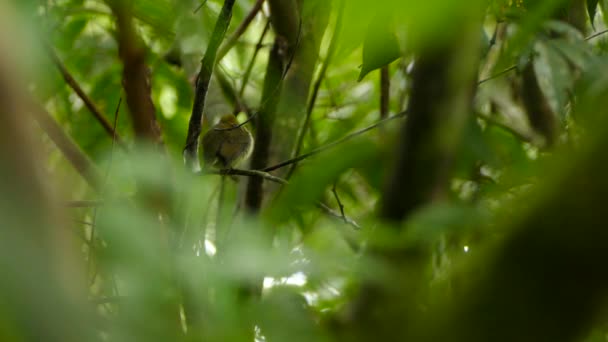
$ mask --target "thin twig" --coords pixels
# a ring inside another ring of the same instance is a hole
[[[104,177],[101,184],[100,193],[100,198],[103,198],[103,194],[108,180],[111,168],[113,161],[114,154],[115,140],[116,136],[114,136],[112,142],[110,156]],[[97,205],[93,210],[91,230],[89,243],[93,247],[96,233],[96,221],[99,207]],[[116,132],[116,128],[120,109],[122,101],[122,97],[120,97],[114,115],[114,132]],[[93,251],[92,247],[89,251],[87,267],[87,274],[89,274],[92,268],[93,256]],[[89,284],[93,285],[95,281],[98,274],[98,268],[96,267],[91,277]]]
[[[267,180],[283,185],[290,184],[287,180],[272,175],[266,172],[255,170],[231,169],[224,169],[220,170],[206,170],[200,174],[215,174],[224,176],[225,175],[233,175],[255,177],[260,177]],[[330,216],[335,217],[341,218],[344,222],[358,229],[360,228],[356,221],[350,218],[346,217],[342,210],[342,215],[341,215],[321,202],[317,202],[316,206],[321,209]]]
[[[194,9],[193,14],[195,14],[206,4],[207,0],[203,0],[203,2],[198,6]]]
[[[261,49],[263,45],[262,44],[265,37],[270,27],[270,22],[268,19],[257,43],[253,54],[245,72],[239,92],[239,97],[243,98],[244,91],[249,79],[258,54]]]
[[[107,119],[96,106],[90,97],[86,94],[82,88],[72,75],[67,69],[51,46],[45,44],[49,55],[51,59],[58,69],[66,82],[78,96],[96,119],[103,127],[106,132],[123,148],[127,148],[122,138],[118,134]]]
[[[320,147],[309,152],[301,155],[294,158],[289,159],[272,166],[266,167],[260,171],[268,172],[287,166],[305,159],[352,139],[384,124],[395,119],[403,117],[407,115],[408,111],[407,110],[400,113],[379,121],[376,123],[360,130],[354,132],[348,135],[333,142]]]
[[[608,29],[606,29],[593,34],[585,38],[585,41],[587,41],[595,38],[604,34],[608,33]]]
[[[479,80],[477,84],[480,85],[486,82],[499,77],[516,69],[518,65],[514,65],[510,67],[499,72],[484,79],[480,80]]]
[[[299,45],[301,37],[302,21],[300,17],[298,33],[297,37],[296,44],[293,49],[292,53],[287,64],[282,72],[281,79],[273,90],[260,105],[260,108],[265,108],[266,104],[271,100],[274,100],[274,98],[277,94],[281,90],[283,81],[291,67],[296,53],[296,50]],[[259,112],[256,111],[240,124],[226,128],[221,128],[215,127],[214,130],[219,131],[225,131],[237,129],[243,126],[251,121],[256,117]]]
[[[236,0],[225,0],[221,11],[216,22],[213,32],[206,51],[201,62],[201,67],[197,78],[195,94],[193,106],[188,128],[188,132],[186,142],[183,153],[186,164],[193,168],[197,165],[198,139],[200,135],[204,108],[209,85],[216,59],[217,51],[224,38],[232,17],[232,9]]]
[[[200,173],[205,174],[232,175],[236,175],[254,177],[258,177],[280,184],[284,184],[282,185],[288,184],[287,180],[272,175],[266,172],[257,170],[230,169],[223,169],[221,170],[206,170]]]
[[[336,187],[336,183],[338,182],[334,182],[332,189],[332,193],[333,193],[340,210],[341,215],[345,222],[346,222],[346,219],[344,211],[344,206],[341,201],[337,192]]]
[[[352,226],[357,229],[361,229],[361,227],[357,222],[350,218],[345,216],[343,216],[339,213],[338,213],[323,203],[318,201],[317,206],[317,207],[321,209],[323,212],[332,217],[334,217],[344,221],[346,223]]]
[[[236,42],[242,35],[247,29],[262,7],[262,5],[265,0],[257,0],[253,7],[235,31],[225,42],[218,50],[216,63],[218,63],[228,52],[235,44]]]
[[[320,71],[318,76],[314,83],[312,92],[307,107],[305,119],[297,139],[296,145],[293,156],[296,156],[300,154],[304,139],[309,127],[312,113],[314,109],[320,87],[325,77],[328,68],[330,64],[339,40],[340,32],[342,27],[343,9],[345,0],[342,0],[338,9],[338,13],[333,35]],[[297,166],[297,162],[292,165],[287,175],[288,180]]]

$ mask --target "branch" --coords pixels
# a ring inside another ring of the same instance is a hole
[[[126,146],[123,140],[112,126],[106,117],[101,112],[94,103],[91,98],[87,95],[79,84],[67,69],[51,46],[47,45],[46,46],[49,56],[60,72],[66,82],[80,98],[91,113],[103,127],[104,129],[121,147],[126,149]]]
[[[229,175],[236,175],[262,178],[283,185],[288,184],[287,180],[274,176],[266,172],[257,170],[230,169],[222,169],[220,170],[210,170],[202,171],[201,174],[206,174]]]
[[[197,79],[193,107],[189,123],[186,142],[183,153],[186,164],[194,168],[197,163],[198,141],[201,131],[201,126],[203,118],[203,112],[210,81],[215,63],[217,51],[225,35],[232,16],[232,10],[235,0],[225,0],[223,6],[216,23],[208,46],[204,56],[201,62],[201,67]]]
[[[350,134],[333,142],[326,145],[320,147],[302,155],[295,157],[272,166],[267,167],[261,170],[267,172],[268,172],[293,164],[317,154],[352,139],[388,122],[398,118],[404,117],[408,114],[407,110],[400,113],[382,120],[381,120],[374,124]]]
[[[270,157],[270,149],[273,138],[273,125],[275,121],[278,101],[278,94],[274,94],[282,88],[282,79],[284,67],[283,60],[283,39],[276,37],[272,48],[269,54],[264,81],[260,108],[256,120],[255,145],[251,157],[251,162],[250,167],[253,169],[259,169],[267,165]],[[259,178],[251,178],[247,185],[245,197],[245,207],[251,212],[257,212],[261,208],[264,194],[263,184],[263,180]]]
[[[319,208],[325,213],[330,216],[338,219],[344,222],[345,223],[350,225],[357,229],[361,229],[361,227],[357,222],[350,218],[342,215],[321,202],[317,202],[317,207]]]
[[[49,113],[45,111],[42,107],[37,106],[31,111],[34,117],[41,127],[47,134],[63,154],[76,170],[87,182],[94,190],[99,191],[100,187],[99,181],[101,180],[100,173],[97,168],[88,157],[72,139],[66,134]]]
[[[261,9],[263,4],[264,0],[257,0],[253,7],[243,21],[235,31],[226,41],[219,49],[217,53],[217,59],[216,63],[218,63],[228,52],[235,44],[236,42],[247,29],[255,17]]]
[[[126,98],[134,128],[137,137],[160,145],[162,141],[161,131],[156,119],[155,108],[151,98],[150,73],[145,63],[145,46],[135,30],[130,9],[124,1],[112,1],[111,6],[112,10],[115,14],[118,28],[118,42],[119,56],[123,65],[123,86],[126,94]]]
[[[289,184],[289,182],[282,178],[274,176],[266,172],[257,170],[231,169],[224,169],[220,170],[207,170],[200,173],[201,174],[232,175],[244,176],[262,178],[266,180],[271,181],[278,184],[285,185]],[[342,214],[338,213],[321,202],[317,202],[316,206],[321,209],[330,216],[341,219],[344,222],[358,229],[362,228],[357,222],[350,218],[344,215],[343,210],[341,205]]]
[[[346,219],[344,211],[344,206],[341,201],[337,192],[336,185],[337,182],[334,182],[332,189],[332,192],[335,198],[337,203],[340,210],[341,218],[343,218],[346,223]]]
[[[608,29],[602,31],[600,31],[585,38],[586,41],[588,41],[604,34],[608,33]]]
[[[514,65],[501,71],[484,79],[478,81],[477,84],[480,85],[486,82],[499,77],[503,75],[516,69],[518,65]]]
[[[270,27],[270,21],[267,21],[262,33],[255,47],[255,49],[250,61],[245,72],[239,92],[239,97],[243,98],[244,91],[247,84],[256,59],[259,52],[263,45],[262,44],[265,37]]]

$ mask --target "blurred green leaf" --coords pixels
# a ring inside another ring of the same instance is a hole
[[[400,47],[394,32],[392,22],[391,16],[378,14],[371,22],[370,26],[368,27],[363,45],[363,64],[358,79],[360,81],[370,72],[380,68],[398,59],[401,55]]]
[[[595,16],[597,9],[599,0],[586,0],[587,10],[590,20],[590,22],[593,28],[595,26],[594,23]]]

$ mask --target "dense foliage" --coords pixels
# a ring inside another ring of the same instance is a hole
[[[5,341],[511,341],[608,341],[606,321],[608,234],[603,201],[608,196],[608,57],[608,0],[494,0],[490,1],[316,0],[22,0],[0,2],[0,133],[0,340]],[[220,171],[198,163],[201,137],[230,112],[255,139],[252,155],[245,162]]]

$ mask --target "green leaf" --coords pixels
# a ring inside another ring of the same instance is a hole
[[[325,152],[306,164],[302,163],[292,179],[289,186],[285,187],[271,207],[269,205],[271,218],[276,222],[283,222],[289,220],[294,213],[294,208],[306,206],[314,206],[324,193],[327,187],[335,181],[345,170],[363,165],[371,160],[376,153],[376,147],[368,140],[360,138],[356,141],[348,142],[331,150]]]
[[[587,9],[592,27],[594,27],[594,20],[598,4],[599,0],[588,0],[586,1],[587,5]]]
[[[584,42],[570,42],[563,39],[557,39],[548,41],[549,46],[558,51],[575,67],[579,69],[583,69],[587,67],[592,61],[594,57],[590,49],[590,46]]]
[[[399,44],[388,17],[383,15],[378,15],[371,23],[366,33],[363,48],[363,62],[361,71],[357,81],[361,81],[369,72],[380,68],[398,59],[401,55]]]
[[[534,69],[538,78],[539,84],[550,104],[554,112],[563,116],[565,112],[565,107],[569,99],[568,95],[573,85],[573,77],[572,72],[567,62],[560,52],[555,49],[550,48],[548,44],[542,42],[537,45],[538,57],[534,59]]]

